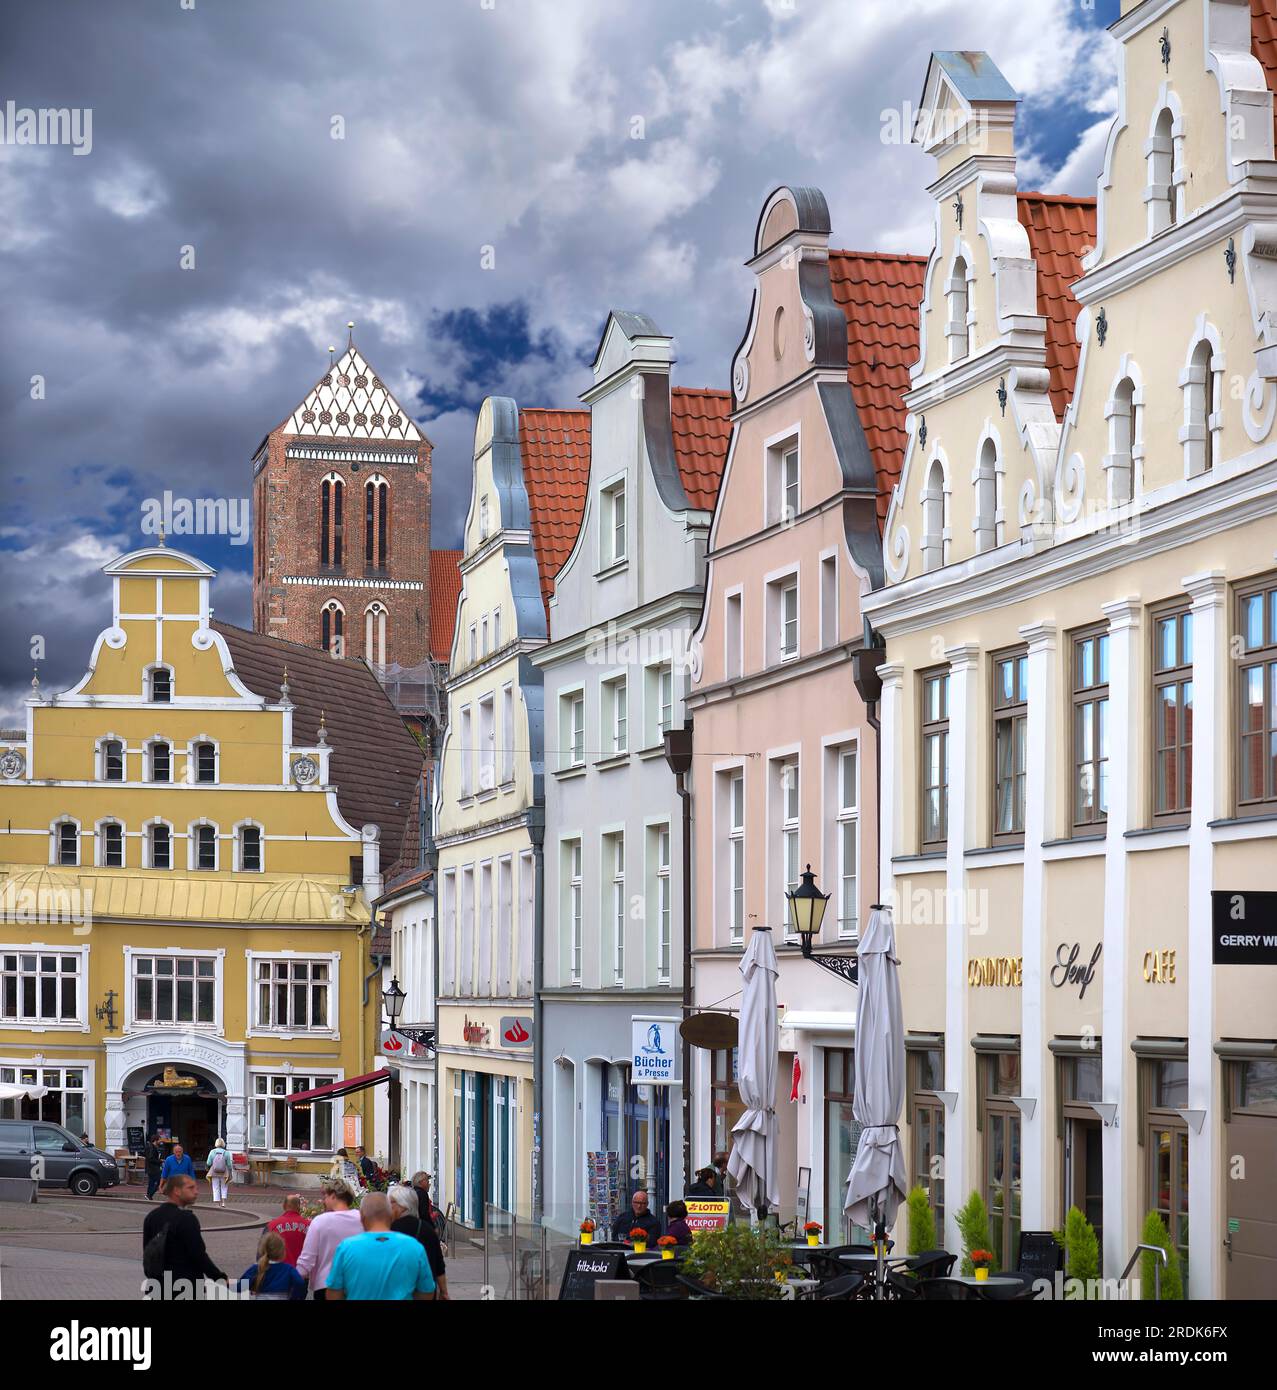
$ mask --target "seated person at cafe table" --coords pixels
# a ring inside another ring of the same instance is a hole
[[[674,1237],[679,1247],[690,1245],[692,1241],[692,1232],[687,1220],[687,1207],[684,1201],[676,1200],[668,1204],[666,1211],[667,1220],[666,1234]]]
[[[698,1198],[721,1199],[723,1194],[718,1184],[718,1171],[711,1166],[697,1170],[695,1183],[687,1189],[687,1196]]]
[[[653,1244],[661,1234],[661,1222],[649,1211],[649,1196],[645,1189],[639,1188],[633,1193],[630,1211],[622,1213],[615,1221],[613,1227],[613,1240],[629,1242],[631,1230],[640,1228],[647,1232],[647,1240]]]

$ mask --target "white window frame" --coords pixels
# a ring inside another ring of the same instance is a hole
[[[861,848],[862,754],[860,740],[853,730],[825,737],[823,744],[826,763],[823,796],[824,811],[823,820],[827,828],[824,861],[829,868],[832,884],[826,885],[836,899],[835,918],[839,940],[858,940],[862,859]],[[852,829],[855,862],[854,917],[849,926],[843,914],[843,895],[846,864],[844,857],[844,835],[846,826]],[[853,788],[853,805],[845,804],[843,777],[843,757],[854,756],[855,784]]]
[[[170,705],[175,703],[177,697],[175,672],[172,666],[162,660],[147,665],[144,669],[143,676],[143,700],[149,704],[163,704]],[[167,671],[169,676],[169,699],[165,701],[158,701],[153,698],[153,677],[155,673],[161,670]]]
[[[1176,95],[1164,81],[1152,108],[1147,138],[1142,149],[1146,164],[1147,181],[1143,196],[1147,209],[1147,236],[1151,238],[1179,224],[1184,215],[1183,197],[1186,175],[1183,165],[1184,129],[1181,105]],[[1162,130],[1163,116],[1169,116],[1168,129]]]
[[[583,873],[583,839],[580,835],[561,840],[564,896],[564,940],[567,950],[568,982],[575,986],[581,986],[583,979],[583,896],[584,892]]]
[[[98,738],[95,743],[96,780],[122,786],[128,782],[128,766],[129,750],[127,740],[118,734],[106,733]],[[122,776],[118,779],[107,778],[106,757],[106,746],[111,743],[119,744],[121,749],[121,762]]]
[[[496,735],[496,706],[494,692],[487,692],[477,700],[477,734],[478,768],[477,794],[482,797],[495,793],[497,786],[497,755],[495,743]]]
[[[149,948],[125,944],[123,948],[124,962],[124,1034],[149,1033],[165,1030],[188,1030],[220,1036],[224,1034],[224,978],[225,948],[198,949],[174,947]],[[168,957],[174,959],[214,959],[214,1016],[212,1022],[204,1023],[171,1020],[155,1021],[139,1021],[136,1016],[136,984],[134,959],[139,957],[150,958]]]
[[[206,817],[201,817],[189,823],[186,834],[188,850],[188,872],[218,872],[221,867],[221,833],[218,824]],[[198,846],[197,831],[208,828],[213,831],[214,863],[212,869],[200,868],[198,864]]]
[[[477,896],[478,888],[475,863],[460,866],[460,888],[458,968],[457,991],[461,997],[473,997],[475,993],[476,964],[474,947],[477,916]]]
[[[364,644],[365,658],[371,664],[382,667],[386,666],[386,639],[388,612],[386,605],[379,600],[375,600],[364,609]]]
[[[599,558],[599,571],[605,571],[626,562],[628,558],[629,523],[626,473],[622,473],[604,482],[600,489]],[[618,548],[618,529],[620,543]]]
[[[745,856],[748,815],[744,763],[732,763],[716,767],[715,817],[721,822],[722,833],[716,836],[716,843],[723,846],[719,872],[716,876],[716,903],[715,921],[725,923],[728,946],[743,947],[746,916]],[[738,823],[735,816],[734,788],[738,778],[740,787],[740,818]]]
[[[667,985],[671,983],[673,958],[672,919],[672,835],[670,821],[648,826],[653,848],[657,930],[656,951],[656,971],[658,984]]]
[[[257,873],[266,871],[266,833],[264,827],[256,820],[249,818],[236,822],[232,828],[233,863],[235,872]],[[243,852],[242,831],[255,828],[259,833],[259,851],[260,867],[255,870],[245,868],[243,862]]]
[[[560,769],[565,770],[584,767],[586,762],[586,733],[585,686],[574,686],[559,691],[560,742]],[[579,710],[579,723],[577,716]]]
[[[977,459],[971,475],[974,502],[972,528],[976,553],[981,553],[994,549],[1003,543],[1004,535],[1003,476],[1004,472],[1000,441],[994,433],[986,431],[982,436],[977,447]]]
[[[145,740],[143,746],[143,779],[147,784],[170,786],[178,784],[175,774],[175,753],[172,741],[157,733]],[[169,758],[169,775],[167,780],[157,780],[154,776],[154,750],[160,746],[167,746]]]
[[[460,794],[463,799],[474,795],[474,718],[471,705],[467,703],[459,707],[459,772]]]
[[[608,828],[602,834],[603,891],[602,918],[610,924],[612,969],[610,982],[615,986],[624,988],[625,972],[627,905],[625,882],[625,833],[623,828]]]
[[[512,682],[508,682],[501,688],[500,745],[498,764],[498,774],[501,786],[510,786],[514,780],[514,691]]]
[[[799,579],[799,567],[795,565],[767,574],[764,579],[767,598],[768,664],[774,666],[788,663],[799,659],[801,652],[801,591]],[[786,616],[786,596],[793,592],[793,615],[791,619]],[[794,644],[791,650],[785,646],[786,636],[792,620]]]
[[[185,751],[187,761],[186,780],[188,785],[211,786],[219,785],[221,781],[220,760],[220,741],[210,736],[201,734],[188,741]],[[198,767],[197,748],[204,744],[210,745],[213,750],[213,782],[197,782]]]
[[[440,995],[446,997],[457,994],[457,950],[458,898],[457,869],[452,866],[441,873],[441,890],[439,920],[440,934]]]
[[[788,942],[797,940],[790,923],[786,893],[801,883],[801,823],[802,775],[800,746],[794,745],[786,748],[769,749],[767,755],[768,783],[768,852],[766,869],[768,884],[768,917],[775,910],[779,920],[779,932]],[[789,875],[792,867],[795,876],[792,880]]]
[[[286,1041],[296,1038],[325,1038],[340,1041],[340,951],[326,952],[290,949],[258,951],[248,947],[245,951],[246,973],[246,1037],[268,1037]],[[258,1010],[257,967],[259,963],[295,962],[326,963],[329,968],[328,993],[328,1024],[326,1028],[267,1027],[261,1023]]]
[[[628,675],[624,672],[614,672],[600,678],[599,687],[600,703],[600,726],[607,744],[601,755],[603,759],[625,756],[629,751],[629,706]]]
[[[724,593],[724,679],[736,679],[744,675],[744,592],[742,586],[735,586]]]
[[[128,862],[127,845],[129,836],[124,822],[118,816],[109,816],[99,819],[94,825],[94,857],[95,867],[110,868],[129,868]],[[118,866],[107,864],[105,833],[108,826],[118,826],[121,833],[121,862]]]
[[[1183,404],[1183,422],[1177,434],[1183,453],[1184,477],[1189,480],[1208,474],[1219,467],[1223,419],[1222,403],[1225,360],[1218,332],[1203,315],[1199,316],[1179,380]],[[1204,364],[1200,359],[1206,348]]]
[[[79,958],[77,1000],[78,1016],[72,1020],[15,1019],[0,1022],[0,1028],[32,1033],[51,1032],[89,1032],[90,1003],[89,998],[89,945],[53,945],[43,942],[24,942],[22,943],[0,943],[0,954],[75,956]],[[34,1063],[28,1058],[13,1064],[28,1067],[32,1065],[43,1066],[44,1062]],[[72,1065],[57,1060],[50,1065]],[[21,988],[17,1005],[21,1012]],[[63,978],[60,966],[57,978]],[[19,960],[19,977],[22,964]]]
[[[949,522],[950,512],[950,491],[948,465],[942,454],[937,450],[928,461],[925,470],[920,498],[922,517],[921,553],[924,573],[941,569],[947,561],[950,534]]]
[[[668,660],[652,664],[644,668],[645,704],[645,735],[644,742],[646,747],[662,747],[664,732],[674,728],[674,718],[677,702],[675,695],[673,661]],[[668,708],[668,721],[663,715]],[[664,698],[667,690],[663,686],[668,689],[668,701]]]
[[[1109,450],[1101,463],[1106,477],[1106,495],[1110,507],[1132,502],[1142,486],[1141,467],[1144,456],[1144,393],[1142,375],[1137,364],[1129,354],[1123,354],[1118,370],[1113,380],[1104,411],[1108,429]],[[1130,384],[1129,401],[1124,398],[1123,388]]]
[[[836,547],[821,551],[819,557],[819,608],[820,645],[823,650],[837,645],[839,638],[839,576],[838,553]]]
[[[49,863],[50,867],[82,867],[84,863],[83,842],[83,827],[79,819],[68,814],[63,814],[56,817],[50,824],[50,836]],[[76,858],[73,864],[64,864],[61,857],[62,826],[74,826]]]
[[[972,252],[965,242],[958,241],[954,247],[944,288],[945,303],[947,312],[944,333],[947,346],[947,357],[950,364],[966,360],[972,354],[972,331],[975,321]]]
[[[174,870],[175,844],[174,825],[163,817],[152,817],[145,822],[141,828],[142,844],[142,866],[147,869],[154,869],[160,872],[169,872]],[[157,867],[153,861],[153,845],[151,833],[156,826],[168,829],[169,847],[169,864],[164,867]]]
[[[502,997],[510,995],[515,968],[513,954],[514,930],[514,879],[513,856],[508,854],[497,859],[496,870],[495,906],[496,920],[496,948],[494,968],[494,985],[496,994]]]
[[[249,1152],[283,1156],[293,1154],[306,1159],[318,1154],[325,1157],[335,1153],[342,1141],[340,1098],[318,1103],[331,1105],[333,1146],[329,1148],[294,1149],[269,1145],[270,1121],[265,1126],[267,1142],[263,1147],[253,1144],[255,1106],[260,1101],[265,1101],[267,1117],[271,1114],[274,1102],[282,1098],[273,1093],[271,1082],[275,1079],[284,1079],[290,1087],[288,1095],[300,1090],[311,1089],[321,1077],[329,1077],[332,1085],[346,1080],[344,1069],[338,1065],[329,1067],[319,1066],[285,1070],[281,1067],[250,1066],[247,1071],[247,1094],[245,1098],[246,1144]],[[259,1076],[267,1078],[266,1095],[258,1095],[256,1081]],[[314,1114],[312,1109],[311,1130],[313,1139]],[[293,1085],[303,1080],[305,1085]]]

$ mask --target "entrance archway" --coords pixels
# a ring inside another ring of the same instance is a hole
[[[122,1089],[126,1111],[148,1136],[154,1132],[168,1145],[180,1142],[198,1165],[204,1161],[216,1137],[226,1135],[227,1094],[220,1080],[207,1070],[182,1062],[174,1064],[150,1064],[135,1071],[125,1078]]]

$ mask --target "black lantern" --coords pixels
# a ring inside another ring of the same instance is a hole
[[[391,986],[382,992],[382,996],[387,1018],[392,1029],[396,1027],[402,1012],[406,994],[400,987],[396,976],[392,978]]]
[[[797,889],[786,893],[791,928],[800,938],[802,957],[813,961],[853,985],[858,983],[858,964],[854,956],[814,955],[812,945],[813,938],[819,934],[830,895],[822,893],[815,884],[815,877],[808,864]]]

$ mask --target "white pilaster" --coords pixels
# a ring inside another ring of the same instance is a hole
[[[1101,605],[1109,623],[1108,801],[1106,836],[1102,968],[1102,1085],[1104,1100],[1118,1103],[1117,1124],[1102,1131],[1103,1181],[1103,1272],[1117,1277],[1133,1244],[1135,1222],[1123,1150],[1135,1137],[1127,1133],[1137,1118],[1134,1105],[1123,1103],[1123,1079],[1128,1065],[1126,1028],[1128,877],[1126,831],[1131,827],[1137,804],[1137,762],[1131,751],[1140,747],[1138,683],[1142,667],[1139,640],[1141,610],[1138,595]]]
[[[885,892],[893,887],[892,857],[903,853],[900,831],[901,815],[901,799],[897,794],[897,779],[901,769],[904,665],[898,662],[882,664],[878,669],[882,684],[880,703],[880,745],[878,753],[883,771],[878,809],[880,877],[881,892]],[[895,917],[901,917],[898,905]]]
[[[1214,854],[1209,823],[1225,814],[1230,729],[1234,726],[1227,707],[1227,585],[1221,570],[1214,570],[1183,579],[1183,587],[1192,599],[1193,631],[1193,735],[1192,804],[1189,835],[1188,950],[1189,1049],[1188,1108],[1206,1110],[1206,1120],[1198,1134],[1189,1129],[1189,1175],[1190,1285],[1193,1298],[1215,1298],[1223,1295],[1219,1232],[1222,1228],[1220,1155],[1221,1119],[1219,1071],[1213,1053],[1214,1036],[1211,895],[1214,873]]]
[[[945,1248],[962,1249],[956,1216],[970,1188],[975,1155],[968,1155],[971,1109],[975,1102],[974,1061],[968,1028],[966,967],[970,926],[967,920],[965,853],[974,819],[975,778],[978,774],[976,727],[978,716],[979,647],[974,644],[960,644],[944,651],[949,664],[949,711],[948,832],[946,854],[946,930],[945,1089],[958,1093],[954,1110],[946,1119],[945,1151],[946,1209]]]
[[[1038,1101],[1032,1117],[1021,1116],[1021,1173],[1023,1229],[1051,1229],[1045,1186],[1047,1136],[1054,1107],[1047,1103],[1047,1054],[1044,1017],[1045,925],[1045,872],[1042,843],[1054,833],[1052,809],[1055,792],[1055,757],[1056,627],[1047,621],[1020,627],[1020,636],[1028,643],[1027,672],[1026,780],[1025,833],[1022,888],[1021,1093]]]

